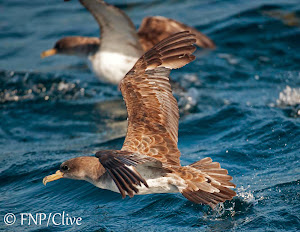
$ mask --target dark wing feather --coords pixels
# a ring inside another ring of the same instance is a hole
[[[143,184],[148,188],[148,185],[144,178],[134,169],[138,164],[142,164],[155,167],[161,167],[161,163],[158,161],[150,157],[137,154],[131,152],[110,150],[106,150],[102,151],[96,152],[96,156],[99,160],[102,165],[113,180],[114,181],[122,196],[125,199],[126,193],[131,197],[133,197],[135,193],[138,193],[137,185],[140,186]]]
[[[138,31],[138,35],[142,46],[145,52],[147,51],[160,41],[168,37],[173,34],[183,31],[189,31],[195,35],[196,40],[196,44],[200,47],[214,49],[215,45],[213,41],[205,35],[194,28],[188,26],[175,20],[167,18],[160,16],[155,16],[149,17],[144,18]]]
[[[122,150],[134,152],[152,157],[168,165],[180,165],[180,153],[177,147],[178,135],[178,122],[179,116],[177,102],[172,94],[169,78],[170,70],[182,67],[196,58],[192,54],[196,49],[192,44],[196,41],[194,35],[188,32],[180,32],[167,38],[156,45],[141,57],[120,83],[120,88],[127,107],[128,115],[128,130]]]

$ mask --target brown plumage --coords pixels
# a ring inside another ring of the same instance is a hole
[[[128,115],[128,129],[125,141],[122,150],[127,150],[147,155],[155,158],[165,163],[172,165],[180,165],[179,159],[180,153],[177,147],[178,135],[178,123],[179,113],[176,99],[173,96],[168,77],[171,69],[182,67],[196,58],[191,54],[195,51],[195,47],[191,45],[196,41],[193,35],[184,32],[163,41],[155,46],[138,60],[136,64],[120,83],[120,88],[127,107]]]
[[[196,203],[208,204],[213,208],[220,202],[231,199],[236,194],[231,188],[236,186],[229,181],[233,178],[227,175],[227,170],[221,168],[219,163],[212,162],[211,158],[206,158],[187,166],[180,166],[180,152],[177,146],[178,138],[178,123],[179,117],[177,103],[173,95],[169,81],[170,70],[182,67],[195,59],[192,53],[196,50],[193,45],[196,41],[194,34],[184,31],[175,34],[161,41],[141,57],[119,84],[128,112],[128,128],[126,137],[121,151],[113,150],[96,152],[97,159],[91,159],[79,157],[65,162],[61,165],[61,170],[55,174],[44,179],[44,183],[61,178],[84,179],[99,187],[120,192],[123,198],[127,195],[131,197],[138,194],[181,192],[187,199]],[[91,160],[91,164],[82,165],[82,160]],[[102,165],[95,164],[96,160]]]
[[[160,16],[154,16],[152,17],[147,17],[143,19],[141,24],[138,30],[138,34],[140,42],[144,50],[147,51],[160,41],[168,37],[173,34],[183,31],[189,31],[195,35],[196,42],[194,43],[200,47],[214,49],[215,45],[213,41],[205,35],[194,28],[186,25],[173,19],[168,18]]]

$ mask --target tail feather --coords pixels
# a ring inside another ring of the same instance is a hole
[[[195,179],[187,181],[188,187],[180,191],[184,197],[193,202],[199,204],[199,203],[206,204],[213,208],[219,203],[227,200],[231,200],[236,194],[234,190],[229,189],[235,187],[235,185],[229,181],[232,180],[232,177],[228,175],[228,171],[221,168],[219,162],[212,162],[211,158],[207,157],[188,166],[185,167],[191,169],[189,170],[193,173],[197,172],[205,177],[206,182],[196,182]]]
[[[208,157],[205,158],[190,165],[189,166],[193,167],[201,171],[202,172],[206,173],[215,180],[222,184],[222,185],[228,187],[233,188],[237,187],[232,183],[230,182],[232,179],[232,177],[228,175],[228,171],[225,169],[221,168],[219,163],[217,162],[212,162],[212,159]]]

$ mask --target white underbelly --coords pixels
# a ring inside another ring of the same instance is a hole
[[[147,184],[148,184],[149,188],[142,184],[141,186],[137,186],[137,187],[139,191],[137,194],[137,195],[141,195],[157,193],[174,193],[179,192],[178,187],[172,184],[171,185],[172,181],[169,177],[161,177],[159,178],[146,180]]]
[[[121,80],[134,65],[138,59],[138,57],[134,57],[126,56],[122,54],[118,53],[114,53],[103,51],[97,53],[92,57],[90,57],[91,65],[92,65],[92,69],[97,76],[97,77],[103,81],[114,84],[118,84]]]
[[[152,179],[146,179],[147,185],[148,183],[149,188],[148,188],[143,184],[140,185],[142,186],[136,186],[139,191],[135,194],[137,195],[141,195],[157,193],[174,193],[179,192],[179,191],[176,185],[170,184],[174,181],[169,177],[158,177],[160,178]],[[102,182],[94,183],[93,184],[98,187],[104,189],[119,193],[119,191],[116,185],[111,178],[107,178],[107,180]]]

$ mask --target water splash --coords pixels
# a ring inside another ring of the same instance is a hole
[[[260,198],[255,197],[253,193],[250,189],[250,185],[245,188],[246,187],[242,186],[236,190],[237,194],[238,195],[231,200],[232,201],[227,201],[223,203],[219,203],[216,207],[215,209],[211,210],[208,211],[207,215],[205,215],[206,219],[213,220],[224,220],[224,219],[233,217],[237,215],[243,214],[247,212],[253,208],[253,206],[257,205],[259,201],[263,200],[265,198],[263,197],[258,197]]]
[[[237,197],[243,202],[244,202],[250,206],[251,205],[257,205],[259,200],[263,200],[263,197],[257,198],[255,197],[253,193],[250,189],[250,185],[246,186],[248,187],[241,186],[241,187],[237,189]]]

